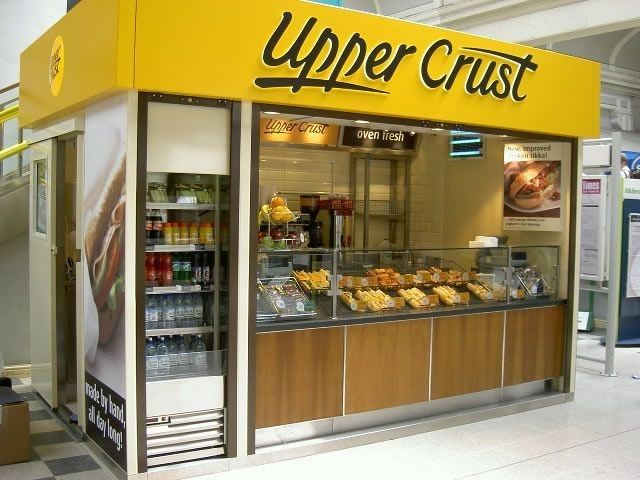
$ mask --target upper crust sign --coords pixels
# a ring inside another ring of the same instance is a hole
[[[505,144],[504,157],[504,203],[503,207],[504,219],[504,230],[555,231],[562,231],[561,165],[562,153],[561,143],[543,143]]]

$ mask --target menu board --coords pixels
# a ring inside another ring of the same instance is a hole
[[[607,180],[605,176],[582,176],[582,198],[580,268],[580,278],[586,280],[605,281],[606,237],[606,216]]]

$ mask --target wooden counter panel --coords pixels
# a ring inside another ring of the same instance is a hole
[[[344,327],[258,334],[256,343],[256,429],[342,415],[343,377]]]
[[[564,306],[509,311],[507,315],[505,347],[505,363],[504,382],[505,386],[514,385],[527,382],[561,376],[563,372],[565,336],[565,310]]]
[[[346,369],[346,388],[345,413],[350,414],[414,403],[428,401],[430,320],[411,320],[386,323],[352,326],[347,328]]]
[[[432,365],[431,400],[493,389],[501,387],[504,313],[497,312],[480,314],[438,318],[434,319]]]

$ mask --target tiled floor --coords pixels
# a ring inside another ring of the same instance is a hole
[[[616,378],[606,378],[599,375],[602,365],[584,361],[578,361],[576,398],[574,402],[406,438],[273,464],[242,469],[206,477],[199,480],[276,479],[302,478],[306,480],[351,477],[356,478],[431,479],[440,480],[468,478],[472,480],[567,479],[640,480],[640,380],[633,380],[632,374],[640,374],[640,349],[619,349],[616,353],[616,369],[620,376]],[[35,397],[27,393],[31,411],[31,424],[34,455],[30,463],[0,467],[0,480],[66,479],[71,480],[114,480],[112,474],[80,443],[75,443],[72,438]],[[604,349],[593,335],[581,335],[578,344],[580,353],[604,358]],[[16,389],[26,391],[30,389],[27,381]]]
[[[14,465],[0,466],[0,480],[33,480],[38,479],[55,480],[114,480],[113,475],[104,468],[103,464],[86,449],[83,443],[77,443],[73,436],[66,430],[62,423],[47,410],[44,405],[31,391],[29,379],[13,379],[14,389],[19,393],[29,402],[31,438],[32,442],[32,457],[30,462]]]

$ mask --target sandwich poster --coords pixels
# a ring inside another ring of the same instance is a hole
[[[560,143],[544,142],[546,143],[533,143],[505,144],[504,151],[504,178],[503,229],[508,230],[547,231],[562,231],[561,169],[562,149]]]
[[[127,127],[127,103],[124,95],[90,106],[85,117],[83,202],[83,300],[85,367],[85,410],[87,435],[126,471],[126,417],[125,365],[124,278],[125,256],[124,252],[125,206],[125,175]]]

